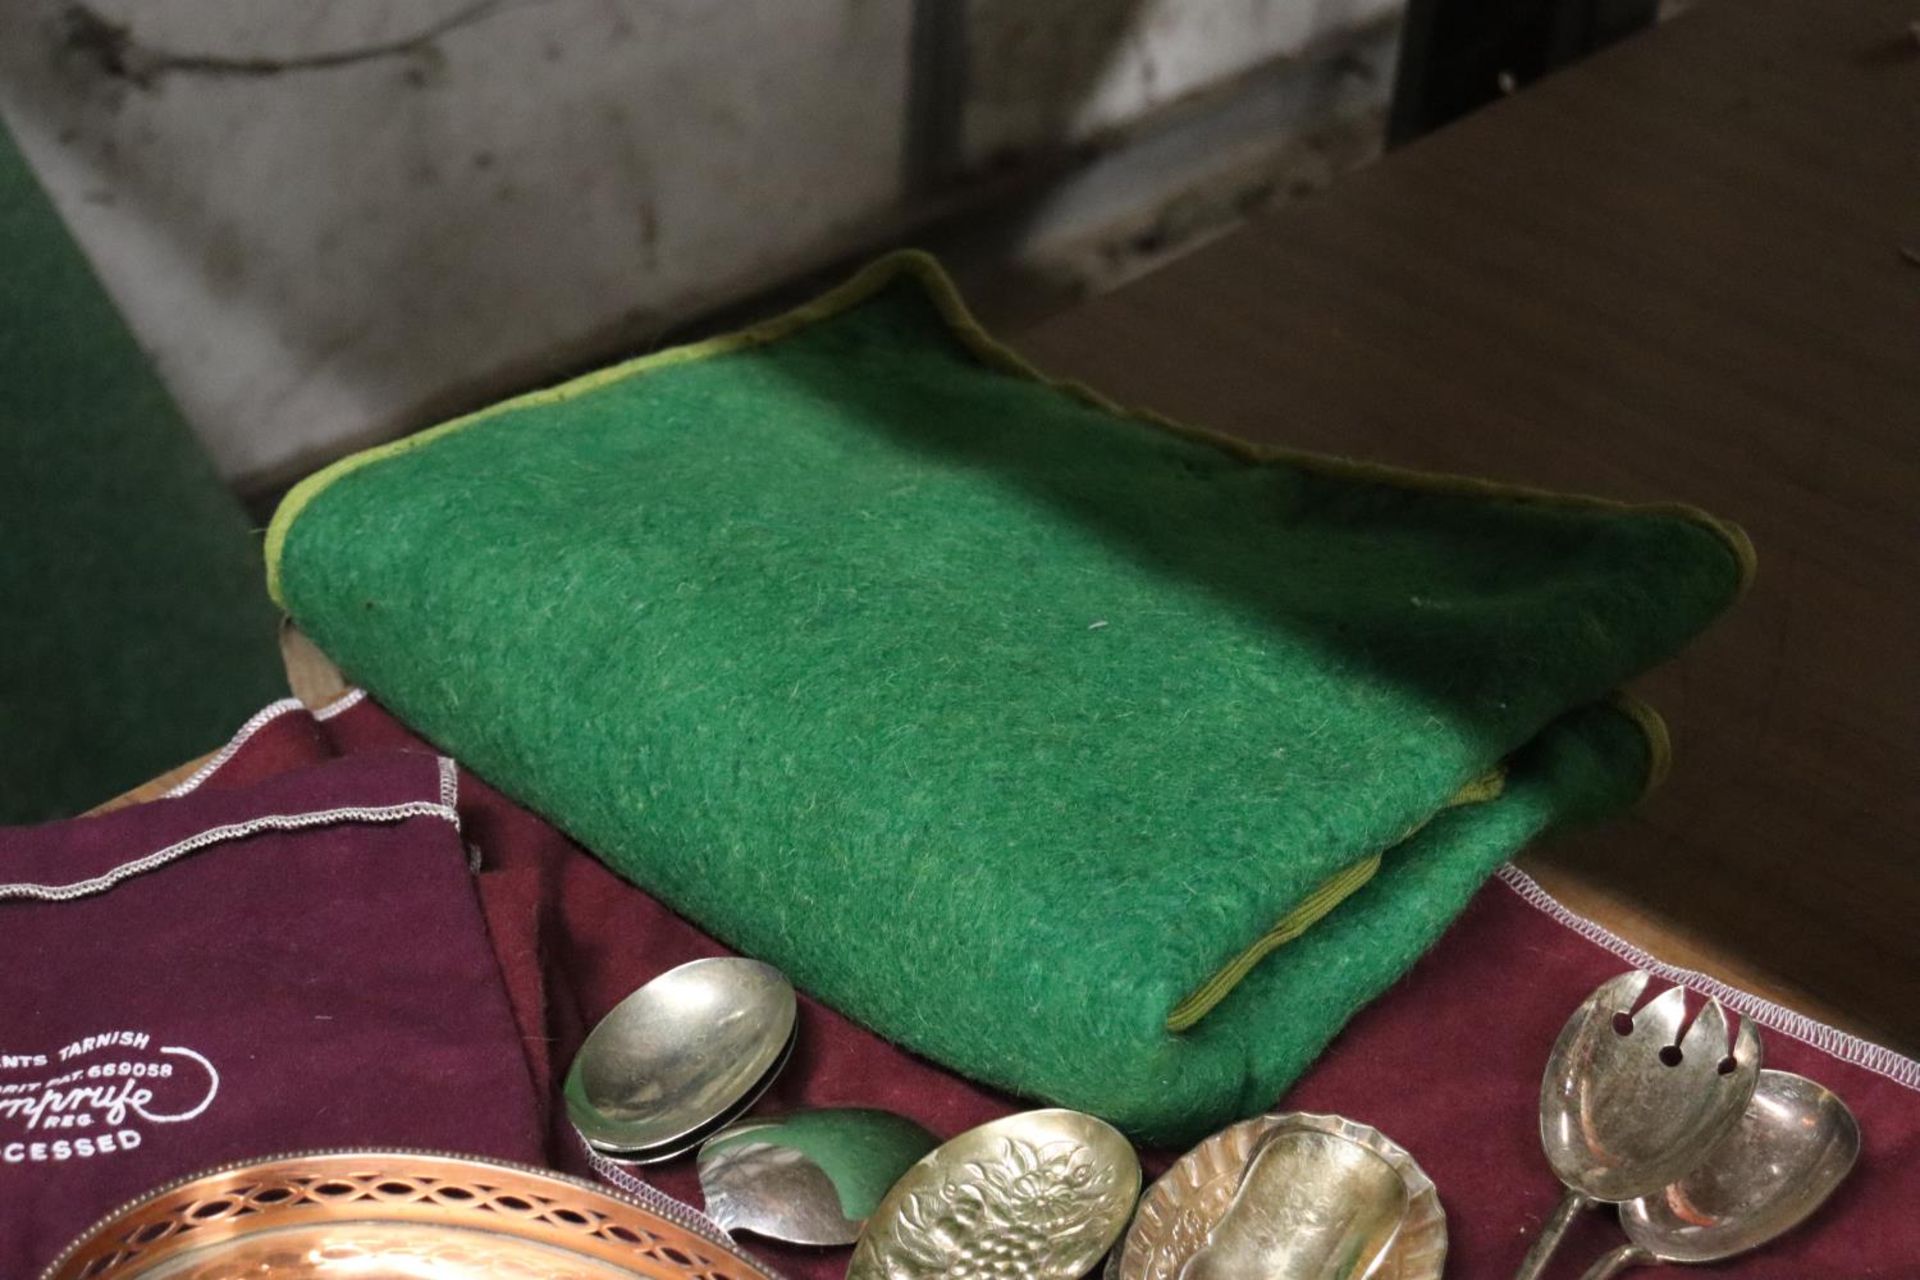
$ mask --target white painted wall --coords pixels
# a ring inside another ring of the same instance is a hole
[[[902,197],[912,2],[900,0],[505,0],[412,55],[268,75],[162,73],[144,85],[110,73],[71,37],[66,0],[12,0],[0,5],[0,110],[226,475],[242,482],[287,477],[330,456],[541,378],[612,341],[639,347],[666,322],[777,281],[894,208]],[[1103,128],[1385,11],[1398,0],[1075,0],[967,0],[969,65],[962,156],[976,160]],[[470,9],[474,0],[92,0],[144,50],[227,58],[302,58],[402,38]]]
[[[0,109],[227,475],[265,475],[391,428],[427,402],[517,367],[529,370],[613,327],[648,333],[651,321],[751,289],[843,223],[892,201],[900,162],[906,9],[833,0],[651,0],[643,5],[564,0],[515,5],[437,42],[439,60],[397,59],[261,78],[170,75],[148,89],[108,83],[81,58],[60,56],[55,2],[0,5]],[[295,56],[398,37],[462,5],[359,0],[115,0],[142,42],[167,49]]]
[[[1123,125],[1276,60],[1302,57],[1350,32],[1391,20],[1404,9],[1404,0],[1075,0],[1057,5],[1026,0],[970,0],[969,87],[964,151],[975,162],[1077,141]]]

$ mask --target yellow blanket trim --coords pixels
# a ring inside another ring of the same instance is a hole
[[[1506,770],[1504,765],[1499,765],[1467,783],[1448,800],[1444,808],[1451,808],[1480,803],[1496,799],[1503,793],[1506,781]]]
[[[556,386],[522,395],[381,446],[348,456],[312,474],[293,487],[277,509],[266,534],[265,553],[269,594],[284,609],[279,569],[289,527],[321,491],[357,469],[429,444],[434,440],[500,414],[562,402],[635,376],[764,345],[854,308],[903,275],[914,277],[925,289],[960,343],[983,364],[1066,393],[1104,412],[1155,425],[1258,463],[1279,462],[1332,475],[1412,489],[1681,518],[1700,524],[1724,541],[1737,566],[1737,592],[1744,592],[1755,572],[1755,552],[1744,530],[1695,507],[1679,503],[1635,504],[1607,498],[1561,493],[1478,478],[1425,472],[1254,443],[1183,424],[1147,410],[1129,410],[1078,382],[1047,377],[987,333],[968,310],[956,288],[933,257],[917,250],[902,250],[884,256],[807,305],[737,332],[626,361]]]
[[[1262,936],[1210,976],[1175,1006],[1166,1019],[1165,1030],[1177,1034],[1187,1031],[1203,1019],[1270,953],[1301,936],[1353,893],[1370,881],[1380,868],[1383,855],[1376,853],[1349,867],[1322,883]]]
[[[1168,1015],[1164,1028],[1175,1035],[1191,1029],[1224,1000],[1258,963],[1274,951],[1301,936],[1371,880],[1381,867],[1384,854],[1375,853],[1329,878],[1300,901],[1256,941],[1236,955],[1178,1003]],[[1497,799],[1505,787],[1505,766],[1499,766],[1465,784],[1446,802],[1445,809]],[[1395,847],[1410,839],[1428,824],[1427,818],[1403,835]]]
[[[1648,751],[1648,770],[1643,792],[1651,792],[1665,781],[1670,770],[1672,758],[1671,735],[1664,719],[1654,707],[1625,691],[1617,691],[1611,700],[1614,707],[1633,721],[1645,737]]]

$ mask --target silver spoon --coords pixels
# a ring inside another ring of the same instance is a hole
[[[789,1038],[772,1067],[724,1112],[710,1121],[676,1138],[644,1148],[624,1148],[589,1139],[588,1144],[596,1153],[614,1163],[633,1168],[671,1161],[695,1152],[706,1142],[740,1121],[770,1088],[789,1063],[797,1043],[797,1030]]]
[[[1280,1135],[1304,1132],[1335,1137],[1379,1156],[1395,1171],[1409,1196],[1395,1235],[1368,1280],[1441,1280],[1447,1251],[1446,1216],[1433,1183],[1409,1153],[1378,1130],[1337,1115],[1289,1112],[1268,1114],[1231,1125],[1203,1141],[1172,1164],[1144,1195],[1121,1247],[1112,1254],[1105,1280],[1172,1280],[1216,1233],[1245,1187],[1250,1167]],[[1282,1178],[1272,1192],[1324,1205],[1351,1187],[1343,1176],[1336,1187],[1311,1178]],[[1350,1202],[1335,1207],[1349,1213]]]
[[[792,1051],[798,1013],[793,988],[778,970],[759,961],[726,957],[693,961],[662,974],[629,995],[596,1025],[571,1065],[563,1088],[569,1117],[589,1144],[604,1153],[639,1164],[687,1152],[738,1114],[764,1091]]]
[[[883,1196],[907,1170],[936,1146],[938,1140],[918,1123],[886,1110],[832,1107],[737,1123],[709,1139],[699,1150],[699,1176],[708,1214],[733,1234],[747,1232],[790,1243],[821,1246],[851,1245]]]
[[[1412,1192],[1396,1167],[1375,1150],[1337,1134],[1300,1130],[1273,1134],[1257,1150],[1227,1210],[1177,1276],[1177,1280],[1364,1280],[1376,1274],[1395,1242],[1411,1207]]]
[[[1515,1280],[1538,1280],[1578,1213],[1603,1203],[1618,1203],[1656,1192],[1692,1170],[1736,1125],[1755,1089],[1763,1050],[1752,1022],[1744,1020],[1731,1056],[1727,1053],[1728,1025],[1719,1002],[1709,1001],[1682,1040],[1679,1033],[1685,1014],[1685,990],[1675,986],[1633,1013],[1632,1005],[1649,982],[1646,972],[1632,971],[1604,983],[1572,1015],[1557,1040],[1543,1077],[1539,1109],[1542,1147],[1567,1192],[1517,1271]]]
[[[1722,1260],[1759,1247],[1800,1224],[1824,1202],[1855,1165],[1862,1141],[1857,1121],[1842,1101],[1825,1087],[1793,1073],[1761,1071],[1759,1083],[1738,1125],[1711,1153],[1706,1162],[1664,1190],[1620,1205],[1620,1220],[1631,1242],[1602,1257],[1582,1280],[1607,1280],[1633,1267],[1662,1263],[1700,1264]]]
[[[1007,1116],[956,1136],[914,1164],[894,1185],[867,1220],[850,1261],[845,1280],[962,1280],[966,1277],[999,1277],[1003,1280],[1077,1280],[1092,1270],[1125,1228],[1139,1194],[1141,1175],[1135,1151],[1118,1131],[1094,1117],[1067,1110],[1046,1109]]]

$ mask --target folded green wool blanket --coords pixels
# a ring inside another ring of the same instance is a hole
[[[1250,448],[1116,408],[1085,389],[1048,382],[978,330],[931,259],[906,253],[881,261],[812,306],[746,332],[615,367],[337,463],[289,494],[268,535],[274,594],[343,667],[413,725],[695,921],[879,1032],[981,1081],[1108,1117],[1144,1140],[1178,1141],[1269,1104],[1355,1010],[1402,974],[1499,863],[1544,828],[1629,805],[1665,758],[1658,719],[1610,691],[1684,643],[1738,595],[1751,559],[1740,533],[1688,508],[1637,508]]]

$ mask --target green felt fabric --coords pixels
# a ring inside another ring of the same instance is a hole
[[[697,921],[881,1033],[988,1083],[1106,1116],[1145,1140],[1179,1141],[1268,1104],[1356,1009],[1406,970],[1495,866],[1543,828],[1630,804],[1649,772],[1648,739],[1604,698],[1620,682],[1675,650],[1736,596],[1740,562],[1724,536],[1688,516],[1435,489],[1296,460],[1263,461],[1117,413],[1016,371],[941,310],[920,263],[885,263],[790,333],[684,360],[672,357],[528,401],[318,480],[288,501],[269,540],[282,599],[309,634],[400,715]],[[1169,1009],[1333,873],[1389,848],[1381,874],[1302,938],[1270,956],[1190,1032],[1166,1031]],[[1505,757],[1508,783],[1498,800],[1446,809],[1447,798]]]
[[[249,713],[284,692],[272,605],[259,584],[259,548],[237,504],[214,474],[163,387],[6,133],[0,128],[0,497],[0,822],[33,821],[86,809],[220,744]]]

